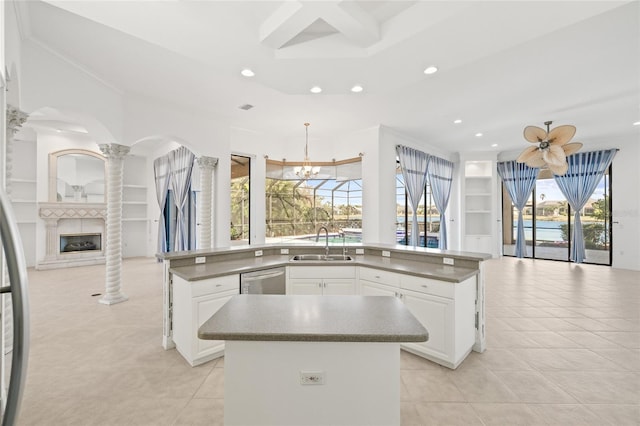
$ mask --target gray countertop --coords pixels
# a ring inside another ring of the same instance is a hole
[[[327,342],[422,342],[428,340],[428,332],[397,298],[384,296],[294,296],[272,295],[237,295],[232,298],[198,329],[198,338],[208,340],[284,341]]]
[[[291,255],[272,255],[251,258],[178,267],[170,268],[172,273],[188,281],[194,281],[232,274],[248,272],[282,266],[324,266],[355,265],[368,267],[413,275],[426,278],[430,278],[454,283],[461,282],[477,274],[479,270],[396,258],[386,258],[370,255],[356,255],[354,261],[312,261],[308,262],[298,261],[294,262],[290,261]]]

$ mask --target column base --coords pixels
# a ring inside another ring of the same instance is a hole
[[[109,305],[115,304],[127,301],[128,300],[128,296],[127,296],[122,293],[117,293],[119,294],[111,295],[106,295],[99,299],[98,303],[102,304]]]

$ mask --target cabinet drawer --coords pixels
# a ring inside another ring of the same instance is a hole
[[[360,279],[382,284],[399,287],[400,283],[400,278],[398,274],[392,272],[370,268],[362,267],[359,270],[359,277]]]
[[[236,275],[230,275],[191,282],[191,287],[192,297],[196,297],[204,295],[213,294],[225,291],[235,290],[239,293],[240,284],[239,283],[239,275],[235,274]]]
[[[334,278],[355,278],[355,266],[342,266],[329,265],[325,266],[289,266],[289,278]]]
[[[425,278],[408,275],[402,275],[401,280],[401,288],[432,295],[449,298],[453,298],[456,283],[446,282]]]

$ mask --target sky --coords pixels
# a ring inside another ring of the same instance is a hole
[[[544,200],[547,201],[561,201],[566,199],[558,187],[554,179],[541,179],[537,181],[536,190],[536,194],[539,201],[541,193],[545,195]],[[599,183],[594,192],[594,194],[589,198],[594,199],[600,199],[604,197],[605,187],[605,179],[603,178]]]

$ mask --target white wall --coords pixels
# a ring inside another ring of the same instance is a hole
[[[612,193],[613,235],[612,239],[613,255],[613,267],[624,269],[640,270],[640,188],[638,184],[640,180],[640,137],[635,140],[629,140],[615,142],[608,146],[620,149],[613,161],[612,170]]]
[[[28,41],[22,44],[22,68],[20,72],[21,82],[22,110],[28,113],[44,107],[51,107],[77,117],[78,121],[89,130],[96,143],[123,143],[123,112],[122,93],[94,78],[65,59],[40,45],[33,42]]]

